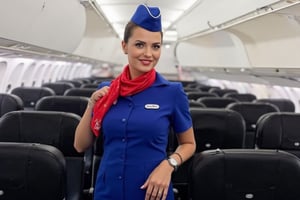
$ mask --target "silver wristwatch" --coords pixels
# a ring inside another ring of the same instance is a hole
[[[171,157],[170,157],[167,159],[169,164],[174,168],[174,171],[176,171],[178,167],[178,162],[176,161],[177,160]]]

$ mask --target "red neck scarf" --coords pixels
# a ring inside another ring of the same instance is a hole
[[[116,101],[119,96],[130,96],[140,92],[146,89],[151,86],[154,82],[156,77],[156,72],[154,68],[148,72],[132,80],[130,79],[129,66],[127,65],[121,74],[115,79],[111,83],[108,93],[99,100],[96,103],[93,110],[93,115],[91,123],[91,128],[95,136],[99,136],[99,132],[103,118],[108,110],[109,110],[112,104]]]

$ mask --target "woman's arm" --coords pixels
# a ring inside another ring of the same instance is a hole
[[[177,147],[175,153],[174,153],[169,156],[175,159],[176,159],[177,163],[180,165],[191,157],[194,153],[196,149],[196,145],[195,141],[193,128],[192,127],[190,128],[184,132],[179,134],[176,134],[179,146]]]
[[[87,149],[92,145],[94,140],[94,136],[91,129],[91,123],[93,108],[96,102],[102,97],[108,93],[109,86],[105,86],[100,89],[94,92],[91,96],[87,107],[76,129],[75,134],[74,145],[75,149],[79,152],[83,152]]]
[[[146,181],[141,187],[141,189],[147,189],[146,194],[145,200],[156,199],[160,199],[165,200],[168,192],[169,185],[171,181],[172,172],[174,171],[174,168],[169,164],[167,160],[163,160],[154,170],[150,175]],[[174,158],[180,166],[185,160],[187,160],[194,154],[196,147],[193,128],[192,127],[182,133],[178,134],[177,135],[179,145],[174,153],[169,156]]]

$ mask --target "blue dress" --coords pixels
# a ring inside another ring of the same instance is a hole
[[[102,125],[102,132],[104,139],[104,151],[98,171],[97,176],[94,194],[94,200],[145,200],[146,189],[140,189],[154,168],[167,157],[166,152],[168,141],[169,128],[171,125],[176,133],[184,132],[192,126],[192,122],[189,110],[188,100],[181,83],[177,82],[170,82],[166,80],[157,72],[155,82],[147,89],[137,94],[127,97],[119,97],[116,105],[113,105],[104,117]],[[170,184],[167,200],[174,200],[172,185]],[[101,83],[99,87],[110,84],[108,82]]]

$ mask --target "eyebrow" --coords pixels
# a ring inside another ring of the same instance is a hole
[[[152,45],[161,45],[161,42],[154,42],[156,43],[152,43]],[[136,40],[135,42],[139,42],[145,44],[146,42],[140,40]]]

